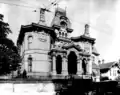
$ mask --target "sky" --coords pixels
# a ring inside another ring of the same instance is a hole
[[[90,26],[90,36],[97,39],[96,40],[95,46],[100,54],[100,58],[101,58],[105,60],[105,62],[114,61],[118,61],[120,58],[120,45],[119,43],[120,37],[119,38],[120,33],[120,26],[119,28],[120,22],[120,10],[119,12],[120,6],[120,0],[59,0],[58,6],[65,9],[66,6],[67,15],[70,20],[72,24],[72,29],[74,29],[74,32],[70,35],[74,36],[78,36],[84,33],[84,26],[87,22]],[[0,4],[0,13],[4,14],[4,21],[9,23],[10,27],[13,32],[13,33],[8,36],[10,38],[16,43],[17,39],[20,29],[21,25],[25,25],[30,24],[33,22],[38,23],[39,19],[39,9],[37,8],[47,6],[54,0],[0,0],[0,2],[4,2],[5,3],[22,5],[27,6],[32,6],[28,8],[28,7],[9,5],[1,3]],[[46,20],[48,27],[54,15],[54,7],[52,7],[50,8],[51,12],[47,13],[46,14]],[[34,10],[37,9],[37,10],[35,13]]]

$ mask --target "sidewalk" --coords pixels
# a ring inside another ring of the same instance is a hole
[[[9,83],[0,83],[0,95],[39,95],[37,94],[42,95],[55,95],[54,86],[52,83],[45,83],[47,84],[43,83],[30,83],[26,84],[22,83],[17,84]]]

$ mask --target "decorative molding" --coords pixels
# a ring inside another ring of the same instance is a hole
[[[41,61],[50,62],[47,60],[32,60],[32,62],[37,61]],[[24,62],[28,62],[28,60],[24,60]]]
[[[63,54],[63,58],[67,58],[67,56],[64,52]]]

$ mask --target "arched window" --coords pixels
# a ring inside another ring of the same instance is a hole
[[[32,44],[33,36],[28,36],[28,49],[31,49]]]
[[[63,33],[59,32],[59,36],[61,36],[61,34]]]
[[[33,59],[31,55],[29,55],[28,60],[28,72],[32,72],[32,61]]]
[[[65,33],[65,37],[67,37],[67,33]]]
[[[62,32],[62,37],[64,37],[64,32]]]

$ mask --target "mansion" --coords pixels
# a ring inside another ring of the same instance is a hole
[[[19,52],[22,58],[22,64],[21,69],[22,71],[26,70],[27,74],[27,76],[53,76],[51,77],[57,76],[61,78],[68,75],[82,76],[87,75],[85,76],[91,77],[92,73],[92,65],[93,63],[98,64],[98,60],[99,54],[94,46],[95,42],[95,38],[90,37],[89,30],[89,26],[87,23],[85,26],[84,33],[81,35],[76,36],[78,37],[70,37],[70,35],[73,31],[73,29],[71,29],[71,23],[68,17],[67,16],[66,11],[60,8],[56,8],[55,13],[55,14],[51,23],[51,26],[47,26],[45,20],[44,12],[45,13],[44,9],[41,8],[40,13],[40,19],[39,23],[33,23],[29,25],[22,25],[21,28],[18,38],[17,43],[19,50]]]

